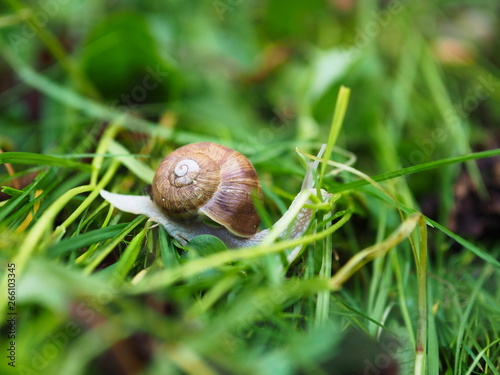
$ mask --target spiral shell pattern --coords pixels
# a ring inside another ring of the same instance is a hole
[[[175,167],[174,172],[171,176],[172,180],[171,181],[172,185],[178,187],[182,187],[191,184],[195,180],[198,175],[200,171],[199,165],[196,161],[189,159],[184,159],[179,162]]]
[[[212,143],[204,142],[184,146],[174,151],[165,158],[157,169],[152,186],[152,200],[169,216],[175,219],[187,221],[208,218],[226,227],[230,232],[243,237],[247,237],[256,233],[260,219],[255,210],[253,199],[262,199],[261,186],[254,168],[248,159],[243,155],[226,147]]]

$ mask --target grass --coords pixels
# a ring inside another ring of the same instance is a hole
[[[495,172],[499,165],[498,130],[498,25],[492,16],[500,10],[493,0],[470,6],[453,1],[389,3],[383,6],[371,1],[345,2],[189,2],[67,3],[8,0],[0,20],[0,106],[0,183],[4,196],[0,205],[0,289],[3,296],[0,304],[2,353],[15,353],[0,360],[1,374],[347,374],[390,374],[395,358],[402,374],[500,374],[500,249]],[[215,141],[246,154],[258,169],[265,195],[261,227],[269,227],[283,215],[300,188],[305,169],[323,142],[327,145],[317,176],[318,186],[333,195],[329,202],[312,202],[317,214],[307,233],[299,239],[267,242],[251,248],[228,249],[218,240],[201,236],[182,249],[162,228],[144,218],[116,211],[99,196],[100,189],[140,195],[163,157],[178,146],[195,141]],[[291,266],[282,263],[287,250],[302,245],[303,251]]]

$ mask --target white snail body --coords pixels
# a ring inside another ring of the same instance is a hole
[[[183,245],[198,235],[209,234],[218,237],[230,248],[256,246],[270,233],[270,229],[258,231],[259,217],[254,206],[255,199],[262,199],[261,186],[255,170],[249,160],[243,155],[226,147],[212,143],[204,142],[191,144],[177,149],[166,157],[157,169],[151,188],[150,196],[135,196],[115,194],[102,190],[101,196],[122,211],[138,214],[144,214],[163,226],[171,236]],[[308,208],[293,207],[298,204],[303,205],[298,199],[299,194],[290,207],[289,211],[294,208],[299,210],[293,226],[280,234],[281,237],[296,238],[302,236],[309,226],[313,212]],[[309,190],[314,194],[312,173],[317,169],[318,161],[310,162],[301,191]],[[322,200],[330,195],[322,190]],[[220,224],[216,227],[206,220]],[[323,152],[324,146],[318,156]]]

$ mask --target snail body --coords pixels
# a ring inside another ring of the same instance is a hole
[[[286,217],[287,213],[270,229],[258,231],[259,217],[254,206],[255,200],[262,200],[262,190],[256,171],[248,159],[240,153],[218,144],[204,142],[186,145],[169,154],[161,163],[156,172],[149,192],[150,196],[135,196],[116,194],[101,190],[101,196],[122,211],[138,214],[144,214],[163,226],[182,246],[198,235],[209,234],[218,237],[230,248],[257,246],[270,232],[275,227],[284,227],[279,223]],[[310,223],[314,211],[303,207],[305,200],[298,198],[305,196],[299,193],[290,206],[289,211],[298,212],[291,228],[287,228],[277,237],[298,238],[304,234]],[[310,162],[300,191],[315,194],[313,173],[317,168],[319,161]],[[300,246],[289,251],[288,257],[290,263],[300,250]],[[321,190],[321,200],[330,197],[325,191]],[[321,157],[324,145],[317,156]],[[215,227],[210,221],[220,225]]]

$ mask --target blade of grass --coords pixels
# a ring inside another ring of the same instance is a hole
[[[124,223],[110,226],[87,232],[83,234],[63,240],[49,248],[47,252],[49,256],[53,257],[62,255],[68,252],[75,250],[80,249],[95,243],[101,242],[114,237],[120,233],[125,228],[127,224]]]
[[[468,137],[465,131],[465,119],[458,114],[456,106],[452,102],[445,85],[444,79],[440,77],[438,66],[428,47],[423,49],[424,52],[421,61],[421,67],[423,72],[423,76],[426,81],[431,94],[436,105],[447,127],[448,134],[453,138],[449,141],[452,152],[454,146],[459,153],[467,153],[471,151]],[[485,197],[486,193],[486,189],[483,182],[477,165],[470,163],[466,163],[466,167],[481,197]],[[455,120],[452,123],[450,117]]]
[[[497,268],[500,268],[500,262],[494,258],[487,252],[461,237],[461,236],[457,235],[442,225],[438,223],[427,217],[426,218],[427,222],[431,225],[438,229],[473,253],[474,254],[488,263]]]
[[[206,312],[223,296],[229,292],[240,279],[239,275],[229,274],[223,278],[212,288],[205,293],[201,298],[191,305],[190,309],[187,311],[186,316],[194,318]]]
[[[416,346],[416,341],[414,329],[414,323],[409,310],[409,306],[407,294],[407,290],[405,280],[406,275],[405,270],[401,264],[402,263],[400,259],[394,251],[391,254],[392,269],[394,273],[396,282],[396,286],[398,291],[399,308],[408,333],[408,338],[411,344],[413,352],[414,353],[414,349]],[[413,354],[412,358],[414,358],[414,354]]]
[[[34,197],[33,197],[35,201],[33,207],[33,211],[28,214],[25,218],[23,222],[14,230],[18,233],[22,233],[26,230],[33,220],[34,216],[38,211],[40,207],[40,200],[35,200],[44,192],[41,190],[36,190],[34,193]]]
[[[0,209],[0,221],[4,220],[14,211],[19,207],[22,201],[24,201],[27,196],[31,194],[32,191],[36,188],[38,184],[38,179],[25,188],[21,195],[18,196],[14,199],[9,199]]]
[[[121,255],[113,270],[113,274],[112,279],[121,281],[125,279],[128,273],[129,273],[133,266],[141,249],[141,245],[145,237],[148,228],[145,228],[136,235],[134,237],[125,250]]]
[[[107,127],[101,138],[97,147],[95,155],[92,161],[92,174],[90,180],[90,185],[97,185],[98,178],[106,153],[110,146],[113,140],[116,136],[120,129],[121,129],[119,125],[123,119],[122,117],[116,121],[118,122],[112,124],[111,126]]]
[[[48,230],[54,221],[57,215],[68,203],[71,199],[80,194],[92,191],[93,187],[89,186],[81,186],[68,191],[60,197],[48,208],[45,211],[39,219],[34,225],[22,243],[18,252],[12,261],[16,266],[16,273],[19,277],[33,253],[37,250],[44,235]],[[3,290],[7,290],[7,273],[5,273],[1,281],[0,285]],[[0,315],[3,315],[7,306],[6,304],[0,304]]]
[[[419,214],[414,214],[399,226],[397,230],[392,233],[388,238],[380,243],[376,244],[365,249],[353,256],[329,281],[330,288],[333,290],[337,290],[358,270],[365,264],[375,258],[384,255],[391,249],[408,237],[410,235],[420,219],[421,215]]]
[[[428,326],[427,317],[428,317],[427,312],[428,299],[427,292],[427,225],[423,216],[421,216],[418,223],[419,227],[420,240],[419,253],[419,258],[415,260],[417,268],[418,288],[418,317],[417,326],[416,347],[415,370],[415,375],[425,375],[427,366],[426,360],[427,356],[427,324]]]
[[[473,153],[461,156],[442,159],[440,160],[422,164],[384,173],[371,177],[371,179],[377,182],[381,182],[395,178],[405,176],[438,168],[471,160],[474,160],[492,157],[500,155],[500,149],[496,149]],[[336,193],[349,190],[355,190],[370,183],[365,180],[358,180],[341,185],[336,185],[331,188],[331,192]]]
[[[97,254],[92,254],[91,258],[88,264],[84,269],[83,273],[88,275],[92,273],[102,262],[124,239],[127,235],[143,221],[145,217],[141,215],[139,215],[124,228],[119,235],[115,236],[114,239],[109,242],[103,246]],[[138,241],[143,239],[145,234],[143,230],[140,234],[134,237],[134,244],[129,251],[133,253],[138,245]],[[85,254],[77,259],[76,263],[80,263],[79,259],[87,258]],[[126,265],[122,264],[122,268],[120,272],[124,272]],[[140,239],[135,240],[137,237]],[[128,257],[126,261],[128,263]]]
[[[57,157],[48,155],[34,153],[24,152],[4,152],[0,154],[0,163],[20,164],[29,165],[54,166],[57,167],[73,168],[78,169],[84,171],[90,171],[91,167],[87,164],[82,163]]]
[[[377,318],[381,318],[385,307],[387,305],[388,283],[391,282],[393,273],[390,268],[385,266],[384,258],[376,258],[372,264],[372,273],[371,280],[369,287],[367,307],[368,305],[369,316]],[[385,237],[387,222],[387,211],[384,206],[380,212],[377,232],[376,243],[381,242]],[[379,327],[372,323],[369,323],[369,331],[373,336]]]
[[[432,227],[437,229],[470,251],[478,257],[482,259],[495,267],[500,268],[500,262],[490,255],[489,253],[458,235],[454,233],[447,228],[437,222],[433,220],[426,216],[426,221],[428,225]],[[414,209],[410,208],[402,203],[398,201],[396,206],[403,212],[408,214],[412,214],[419,213]],[[379,198],[389,203],[394,204],[390,197],[384,195],[375,190],[369,192],[370,194],[375,194]]]
[[[85,199],[73,212],[67,219],[54,230],[50,238],[51,240],[55,239],[65,232],[66,228],[82,214],[99,195],[100,191],[104,188],[114,175],[116,172],[120,164],[118,160],[113,160],[113,161],[99,183],[94,187],[89,195]]]
[[[483,348],[477,355],[474,359],[474,360],[469,367],[469,368],[465,374],[465,375],[469,375],[472,374],[476,367],[478,363],[483,357],[488,350],[498,344],[500,344],[500,338],[495,340]],[[500,369],[498,369],[492,366],[490,366],[490,367],[494,374],[500,374]]]
[[[455,355],[454,374],[462,374],[463,361],[459,359],[461,358],[461,352],[464,350],[463,341],[466,334],[466,329],[473,307],[476,302],[476,299],[481,290],[482,287],[486,280],[490,277],[493,272],[493,268],[489,265],[486,265],[478,279],[472,291],[467,305],[461,318],[460,324],[458,328],[456,340],[455,345]]]
[[[428,297],[429,305],[427,310],[428,312],[428,324],[427,328],[428,332],[428,338],[427,342],[428,348],[427,364],[428,374],[435,374],[439,373],[440,362],[439,349],[440,351],[439,339],[439,335],[437,331],[436,322],[436,318],[432,310],[430,305],[435,299],[433,293],[432,288],[428,288]]]
[[[143,181],[149,184],[152,182],[155,172],[155,171],[145,164],[140,162],[134,157],[131,154],[126,148],[117,142],[112,141],[109,146],[108,150],[110,153],[117,154],[116,158],[121,161],[121,163],[127,167],[132,173]]]
[[[327,323],[329,319],[330,305],[330,298],[331,294],[329,290],[320,291],[317,296],[316,312],[315,317],[315,326],[319,328]],[[332,249],[332,239],[330,235],[323,240],[321,258],[322,256],[321,267],[319,273],[319,278],[329,279],[331,276],[333,252]],[[329,212],[324,218],[328,224],[324,227],[327,228],[331,225],[330,222],[331,214]]]
[[[33,226],[23,241],[17,254],[12,261],[16,266],[16,272],[19,276],[23,272],[28,260],[31,256],[40,246],[43,241],[44,235],[49,232],[49,229],[54,222],[58,213],[75,197],[83,193],[91,192],[89,195],[74,213],[62,224],[53,231],[50,238],[55,239],[65,231],[66,226],[73,222],[98,195],[100,190],[110,181],[119,165],[119,161],[114,161],[99,183],[95,186],[87,185],[74,188],[66,192],[52,203],[44,212]],[[7,273],[2,278],[0,286],[6,289],[7,279]],[[0,314],[5,311],[6,305],[1,304],[0,307]]]
[[[338,95],[331,126],[327,144],[323,157],[327,160],[331,159],[332,152],[340,132],[347,108],[349,100],[350,93],[350,89],[341,85]],[[322,162],[319,176],[319,182],[318,186],[322,186],[327,164]]]

